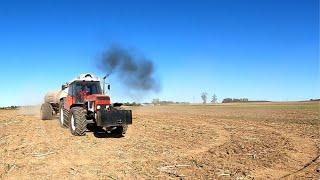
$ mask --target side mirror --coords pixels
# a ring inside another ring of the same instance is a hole
[[[109,83],[107,87],[108,89],[109,91],[110,89],[110,85]]]

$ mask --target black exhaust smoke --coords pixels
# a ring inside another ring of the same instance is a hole
[[[155,68],[151,60],[140,55],[135,51],[126,49],[122,47],[116,45],[112,45],[101,54],[103,55],[99,58],[98,67],[99,69],[104,72],[112,75],[116,74],[117,77],[121,82],[124,86],[128,87],[132,91],[150,91],[157,92],[161,89],[159,81],[156,77],[155,72]]]

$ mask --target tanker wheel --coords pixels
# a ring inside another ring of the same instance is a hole
[[[87,123],[86,116],[86,110],[82,107],[73,107],[71,110],[70,126],[70,130],[73,135],[77,136],[81,136],[85,135]]]
[[[41,105],[40,115],[42,120],[51,120],[53,117],[53,109],[51,105],[52,104],[46,103],[45,103]]]
[[[64,101],[62,101],[60,102],[59,113],[60,113],[59,118],[59,122],[61,127],[68,128],[70,124],[70,120],[69,115],[70,114],[68,110],[64,108]]]

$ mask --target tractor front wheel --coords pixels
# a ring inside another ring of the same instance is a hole
[[[113,137],[120,138],[118,137],[123,137],[123,134],[126,132],[123,132],[127,130],[122,126],[117,126],[116,129],[112,130],[111,133],[113,136]]]
[[[81,136],[85,135],[87,123],[86,118],[86,110],[82,107],[74,107],[71,109],[70,126],[70,130],[73,135],[77,136]]]

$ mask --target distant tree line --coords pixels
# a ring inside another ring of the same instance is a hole
[[[129,102],[123,103],[124,106],[139,106],[151,104],[156,105],[161,105],[176,104],[191,104],[188,102],[183,102],[167,101],[160,101],[160,99],[153,99],[151,103],[146,103],[148,102],[143,103]]]
[[[175,104],[189,104],[189,102],[182,102],[168,101],[162,101],[159,99],[153,99],[151,103],[152,104],[156,105],[160,105]]]
[[[18,106],[9,106],[5,107],[0,107],[0,109],[10,110],[13,109],[18,109],[20,107]]]
[[[127,102],[122,105],[127,106],[141,106],[141,104],[139,103],[134,102],[130,103],[131,102]]]
[[[249,102],[248,98],[239,98],[241,99],[235,98],[227,98],[223,99],[222,103],[226,103],[239,102]]]

